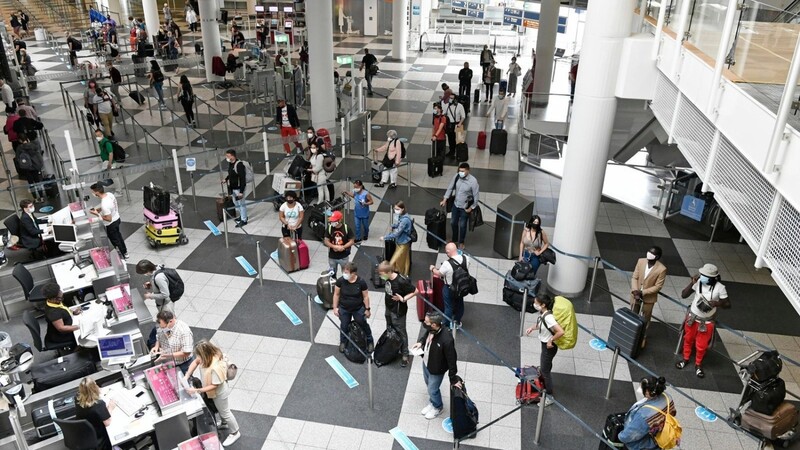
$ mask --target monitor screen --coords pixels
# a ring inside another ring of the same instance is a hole
[[[278,24],[278,20],[276,19],[271,19],[271,27],[276,28],[277,28]]]
[[[265,12],[265,7],[262,5],[256,5],[255,8],[255,12],[257,12],[261,13]]]
[[[283,8],[283,12],[286,13],[290,13],[294,12],[293,7],[289,6],[284,6]]]
[[[54,239],[56,243],[73,243],[77,242],[76,229],[74,225],[54,224],[52,225],[53,229]]]
[[[289,20],[288,20],[284,22],[285,29],[286,28],[292,28],[293,24],[293,21]]]
[[[98,337],[98,347],[101,360],[105,360],[120,357],[131,357],[135,356],[133,341],[130,334],[123,334],[119,335],[110,335],[103,337]]]
[[[269,6],[269,12],[278,12],[278,7],[276,6]]]

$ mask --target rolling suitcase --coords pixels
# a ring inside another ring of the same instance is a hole
[[[287,241],[286,239],[280,239],[278,245],[278,261],[281,267],[287,272],[291,273],[308,267],[309,263],[309,255],[308,248],[302,240],[295,240],[291,239]]]
[[[451,385],[451,404],[452,408],[451,415],[451,420],[454,438],[461,439],[475,431],[479,422],[479,413],[475,403],[471,400],[467,394],[465,383],[462,380],[462,389]],[[470,439],[475,437],[477,435],[472,435]]]
[[[38,364],[33,365],[30,371],[31,377],[33,381],[33,393],[40,392],[92,374],[96,372],[95,364],[90,355],[79,352],[67,355],[61,358],[51,360]]]
[[[146,100],[144,96],[138,91],[131,91],[129,95],[129,97],[135,101],[138,105],[142,105],[144,104]]]
[[[614,350],[619,347],[621,353],[626,354],[632,358],[636,358],[641,347],[642,341],[644,338],[644,329],[645,323],[642,317],[630,310],[629,306],[618,309],[614,314],[607,342],[608,348]]]
[[[377,367],[389,364],[395,360],[400,354],[405,344],[400,335],[394,327],[390,325],[380,337],[374,347],[373,360]]]
[[[175,210],[170,209],[168,213],[163,215],[158,215],[146,208],[144,208],[143,213],[145,220],[148,225],[152,225],[156,229],[179,227],[179,220]]]
[[[287,171],[288,175],[296,180],[302,180],[304,177],[306,169],[309,167],[310,163],[301,155],[297,155],[292,162],[289,167]]]
[[[318,240],[323,241],[324,239],[326,223],[326,217],[324,209],[324,205],[312,205],[305,212],[306,218],[307,216],[306,223],[307,227]]]
[[[173,245],[181,243],[183,235],[181,227],[157,229],[150,224],[145,226],[146,236],[154,247],[157,245]]]
[[[331,272],[327,271],[323,271],[316,284],[317,295],[323,307],[330,310],[333,306],[333,298],[335,283],[335,279],[331,276]]]
[[[481,92],[480,88],[474,90],[473,101],[475,103],[479,103],[480,99],[480,92]]]
[[[421,295],[441,311],[444,312],[444,305],[442,291],[444,284],[442,279],[438,276],[432,275],[431,280],[419,280],[417,283],[417,287]],[[417,300],[417,315],[420,322],[424,321],[425,315],[427,312],[434,309],[418,295]]]
[[[614,443],[619,443],[622,449],[622,444],[619,442],[618,437],[621,432],[624,428],[626,413],[612,413],[607,416],[602,432],[602,437]],[[599,446],[599,450],[606,450],[610,447],[604,442],[600,442]]]
[[[499,129],[492,130],[490,146],[490,154],[506,155],[507,146],[507,134],[506,130]]]
[[[385,168],[382,163],[376,161],[372,161],[371,172],[372,181],[376,183],[380,182],[382,176],[382,172],[386,169]]]
[[[446,241],[446,211],[436,208],[427,209],[425,216],[425,223],[427,227],[426,243],[430,249],[437,250],[442,246],[442,241]]]
[[[158,186],[143,186],[143,199],[144,207],[155,215],[158,216],[167,215],[170,211],[170,193]]]
[[[480,150],[485,150],[486,146],[486,144],[487,136],[485,131],[481,131],[478,133],[477,144],[477,148]]]
[[[431,157],[427,161],[427,173],[429,177],[435,177],[443,175],[443,158],[440,158],[441,155],[435,155],[435,149],[436,143],[432,141],[431,148]]]
[[[464,162],[468,161],[469,156],[468,147],[466,143],[460,143],[456,144],[455,155],[457,162]]]
[[[223,197],[218,197],[216,200],[216,208],[218,220],[221,221],[225,218],[237,218],[237,210],[234,206],[234,204],[231,196],[225,196]]]
[[[790,402],[782,402],[773,413],[769,415],[756,412],[751,409],[745,410],[741,417],[741,426],[746,429],[750,430],[759,434],[770,440],[774,440],[792,430],[797,425],[798,419],[798,410]]]

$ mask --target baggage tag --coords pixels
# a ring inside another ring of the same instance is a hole
[[[63,356],[57,359],[57,364],[62,364],[64,360]]]

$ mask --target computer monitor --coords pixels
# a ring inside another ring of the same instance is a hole
[[[131,297],[129,284],[126,283],[108,288],[105,292],[107,300],[111,302],[115,315],[119,318],[134,313],[134,309]]]
[[[265,11],[265,7],[262,5],[256,5],[255,8],[255,12],[260,13],[264,13]]]
[[[101,360],[104,361],[121,358],[131,358],[136,355],[133,344],[133,340],[130,334],[120,334],[118,335],[110,335],[103,337],[98,337],[98,348]]]
[[[292,6],[284,6],[283,8],[283,12],[286,13],[290,13],[294,12],[294,10]]]
[[[75,243],[78,241],[77,236],[76,229],[75,225],[71,225],[59,224],[54,223],[52,226],[53,230],[54,240],[57,243]]]
[[[277,13],[278,11],[278,7],[276,6],[269,6],[269,12],[273,13],[271,12]]]
[[[177,369],[174,362],[167,362],[145,370],[145,377],[148,383],[160,409],[163,415],[164,409],[177,404],[180,402],[179,385]]]
[[[72,221],[71,211],[69,205],[57,211],[50,215],[50,222],[53,224],[72,224],[73,220]]]

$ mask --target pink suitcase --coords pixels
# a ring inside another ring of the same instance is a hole
[[[306,269],[310,266],[309,249],[303,240],[299,239],[297,241],[297,245],[299,264],[299,270]]]
[[[179,227],[179,220],[175,211],[171,209],[167,215],[157,215],[144,207],[143,212],[144,216],[147,223],[152,225],[156,229]]]

